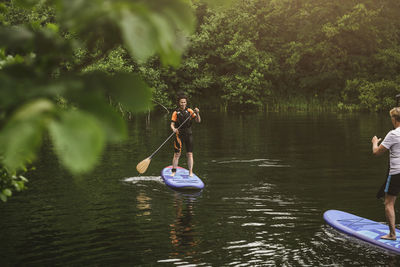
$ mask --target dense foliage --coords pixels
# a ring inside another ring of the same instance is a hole
[[[163,84],[162,88],[187,91],[196,99],[204,105],[223,108],[256,109],[275,109],[303,103],[307,106],[315,102],[320,106],[326,104],[336,109],[351,110],[363,109],[372,111],[386,110],[395,104],[394,97],[400,90],[400,21],[397,16],[400,12],[400,2],[388,0],[377,1],[369,0],[350,1],[346,0],[335,1],[317,0],[262,0],[250,1],[243,0],[226,10],[211,10],[203,5],[197,5],[197,17],[200,24],[191,39],[190,48],[185,55],[181,66],[177,69],[159,67],[156,62],[150,67],[162,73],[152,78],[156,84]]]

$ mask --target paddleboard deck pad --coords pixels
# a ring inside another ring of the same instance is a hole
[[[389,233],[389,228],[387,225],[380,223],[364,218],[345,212],[337,210],[327,210],[323,216],[326,222],[334,228],[348,235],[353,236],[357,238],[372,244],[391,251],[400,254],[400,231],[396,229],[397,240],[389,240],[381,239],[380,237]]]
[[[176,189],[180,189],[184,190],[189,189],[195,189],[199,190],[204,188],[204,184],[200,178],[196,175],[194,174],[190,178],[189,173],[190,172],[186,169],[181,167],[177,167],[176,172],[174,176],[170,175],[172,174],[172,166],[167,166],[162,170],[161,175],[166,185],[167,185],[172,188]]]

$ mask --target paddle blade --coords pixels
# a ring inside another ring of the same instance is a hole
[[[144,160],[137,164],[136,168],[139,173],[142,174],[146,171],[151,161],[151,158],[150,157],[145,159]]]

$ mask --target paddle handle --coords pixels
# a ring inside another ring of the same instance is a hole
[[[162,147],[175,133],[174,131],[158,148],[149,156],[150,160]],[[191,114],[189,117],[185,119],[185,120],[180,126],[175,129],[179,130],[191,117]]]

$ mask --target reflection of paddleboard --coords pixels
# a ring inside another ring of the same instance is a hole
[[[189,172],[188,170],[181,167],[177,167],[175,176],[171,176],[171,172],[172,166],[167,166],[169,167],[166,167],[162,170],[161,175],[166,185],[176,189],[200,189],[204,188],[204,184],[200,178],[196,175],[194,173],[192,177],[189,176]]]
[[[387,225],[380,223],[367,219],[348,213],[336,210],[328,210],[323,215],[326,222],[334,228],[346,234],[386,249],[400,254],[400,231],[396,229],[397,240],[389,240],[381,239],[380,237],[389,233],[389,229]]]

